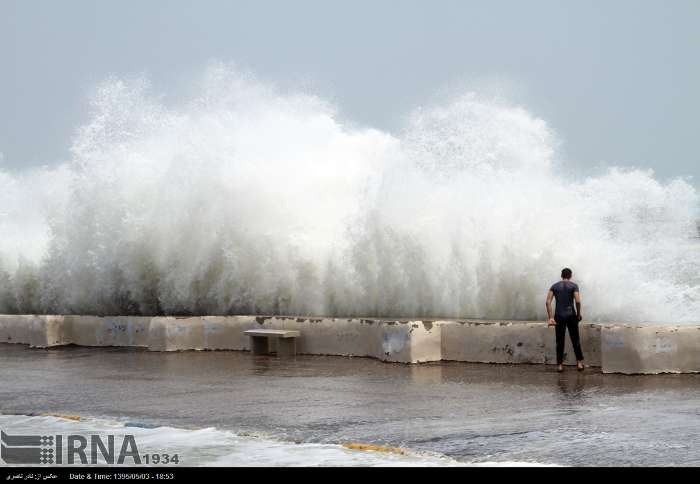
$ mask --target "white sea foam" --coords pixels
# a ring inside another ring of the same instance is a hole
[[[124,435],[133,435],[139,455],[168,454],[170,460],[175,453],[179,463],[169,465],[192,466],[420,466],[534,466],[542,464],[528,462],[483,462],[475,464],[463,463],[442,455],[407,451],[404,455],[372,451],[351,450],[340,445],[286,442],[263,436],[245,436],[213,428],[185,429],[164,426],[150,428],[123,421],[88,418],[76,421],[50,416],[0,415],[0,427],[9,435],[79,435],[87,438],[91,435],[98,435],[102,441],[107,442],[107,435],[114,435],[116,451],[120,448]],[[67,437],[63,437],[64,455],[67,460]],[[123,461],[127,465],[133,465],[134,461],[130,456]],[[98,454],[98,464],[105,465],[102,455]]]
[[[544,317],[543,295],[563,265],[572,267],[585,299],[586,317],[593,320],[675,322],[697,321],[700,310],[700,252],[693,241],[699,194],[683,178],[661,183],[650,171],[612,169],[598,176],[575,180],[557,155],[557,139],[547,124],[521,108],[466,93],[441,106],[414,110],[402,131],[396,134],[347,126],[328,103],[311,94],[286,94],[219,64],[209,69],[191,100],[167,107],[146,83],[111,79],[100,85],[94,96],[91,120],[76,133],[69,164],[20,174],[0,173],[0,312],[147,314],[165,313],[218,314],[246,313],[356,316],[469,317],[531,319]]]

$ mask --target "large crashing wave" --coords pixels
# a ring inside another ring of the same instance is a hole
[[[285,94],[221,65],[209,69],[195,99],[176,107],[166,107],[144,82],[107,81],[96,90],[91,121],[76,132],[70,164],[13,175],[0,172],[0,312],[126,314],[272,314],[409,317],[543,318],[543,297],[563,266],[571,266],[581,287],[587,319],[618,321],[697,321],[700,310],[700,251],[693,241],[699,194],[682,178],[661,184],[650,171],[611,170],[597,177],[576,180],[556,158],[556,140],[546,123],[519,108],[466,93],[444,106],[416,110],[398,135],[345,125],[327,102],[307,94]]]

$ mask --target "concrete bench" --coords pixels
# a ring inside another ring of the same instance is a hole
[[[254,355],[262,355],[269,354],[269,338],[277,338],[277,356],[295,356],[296,352],[296,338],[300,336],[300,332],[296,330],[283,330],[259,329],[257,330],[247,330],[244,333],[251,337],[251,350]]]

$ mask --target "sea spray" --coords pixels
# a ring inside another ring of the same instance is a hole
[[[543,318],[545,292],[563,266],[571,266],[582,289],[586,319],[613,321],[697,321],[700,310],[700,251],[694,241],[698,192],[682,178],[662,183],[649,171],[612,169],[598,176],[576,179],[557,155],[558,140],[546,123],[521,108],[466,92],[443,105],[414,110],[403,129],[394,134],[347,126],[328,103],[314,95],[284,93],[220,64],[209,69],[191,100],[174,106],[164,104],[145,82],[109,79],[96,88],[89,122],[76,132],[69,163],[18,174],[0,172],[0,312],[119,314],[274,314],[408,317]]]

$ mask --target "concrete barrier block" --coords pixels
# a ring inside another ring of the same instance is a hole
[[[102,329],[99,323],[99,318],[94,316],[80,316],[74,315],[65,317],[66,331],[67,338],[70,343],[82,346],[105,346],[102,342],[102,338],[98,336]]]
[[[297,348],[298,354],[333,355],[371,357],[379,358],[383,355],[382,346],[382,332],[381,323],[375,320],[343,318],[280,317],[267,319],[261,318],[256,320],[264,326],[270,326],[275,329],[300,330]]]
[[[103,317],[103,325],[105,332],[105,338],[111,346],[148,347],[148,335],[151,317],[120,316],[114,317]]]
[[[59,346],[69,344],[71,343],[67,334],[68,333],[65,321],[65,316],[53,315],[40,316],[45,322],[44,328],[45,334],[41,336],[42,344],[45,340],[47,347]]]
[[[700,326],[695,325],[691,326],[671,325],[663,326],[616,325],[604,325],[602,329],[601,345],[602,353],[602,373],[648,374],[665,373],[695,373],[700,372]]]
[[[205,350],[204,326],[202,317],[198,317],[178,318],[174,317],[153,317],[149,327],[148,348],[152,351]]]
[[[0,342],[27,344],[32,347],[43,348],[54,346],[67,344],[66,339],[63,316],[43,315],[0,315]]]
[[[235,316],[229,317],[217,316],[202,317],[203,336],[204,340],[203,345],[204,349],[213,350],[250,350],[250,338],[244,334],[244,331],[255,328],[256,323],[252,317],[244,316]]]
[[[31,329],[30,322],[34,316],[28,315],[0,315],[0,341],[8,343],[30,344],[31,337],[30,334]]]
[[[151,319],[150,317],[120,316],[101,317],[95,316],[65,316],[67,342],[83,346],[95,346],[99,347],[106,346],[148,347],[148,331]]]
[[[602,324],[584,323],[580,327],[582,349],[584,353],[585,365],[593,367],[601,367],[602,365],[601,341],[602,329]],[[570,355],[574,356],[573,348],[568,349]],[[569,347],[571,344],[569,340]]]
[[[438,361],[442,361],[442,323],[435,321],[417,321],[411,322],[412,330],[411,328],[410,360],[406,363],[416,363]]]
[[[546,323],[532,322],[493,321],[453,321],[442,323],[442,359],[457,361],[493,363],[545,363],[545,351]]]
[[[384,361],[393,362],[409,363],[412,361],[411,354],[411,349],[413,322],[395,322],[383,322],[380,326],[381,330],[381,350],[380,354],[371,355]]]
[[[297,343],[297,354],[357,356],[371,356],[378,357],[382,354],[381,345],[381,332],[380,323],[374,320],[368,320],[336,318],[280,317],[270,317],[263,316],[251,318],[254,326],[246,329],[260,328],[271,329],[297,330],[301,333]]]

